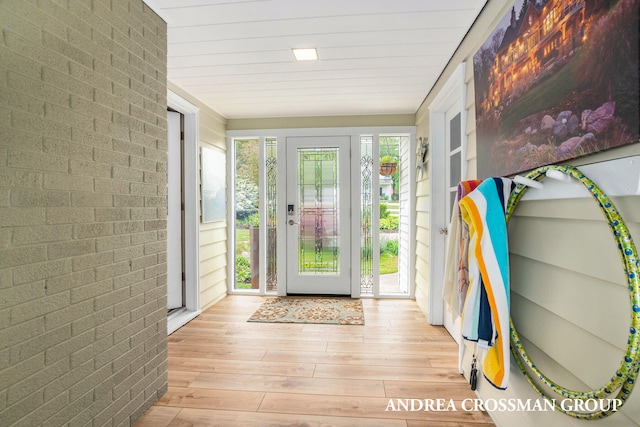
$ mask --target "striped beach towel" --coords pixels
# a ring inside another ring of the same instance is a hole
[[[514,185],[509,178],[490,178],[482,182],[479,186],[460,201],[462,219],[469,227],[469,285],[462,315],[462,334],[465,339],[478,342],[479,348],[488,348],[482,364],[484,377],[494,386],[501,389],[506,388],[509,378],[509,295],[510,291],[508,245],[505,214],[507,201]]]

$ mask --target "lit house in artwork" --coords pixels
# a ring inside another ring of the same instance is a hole
[[[539,73],[568,57],[584,42],[586,35],[585,0],[525,0],[526,2],[517,20],[515,9],[512,9],[510,24],[506,29],[491,70],[489,95],[485,101],[485,110],[498,107],[509,100],[510,96],[517,94],[519,89],[524,91]]]

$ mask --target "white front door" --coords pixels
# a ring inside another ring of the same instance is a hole
[[[329,137],[286,137],[287,161],[287,210],[286,214],[287,254],[287,271],[286,294],[351,295],[351,244],[350,201],[351,197],[350,184],[350,136],[331,136]]]

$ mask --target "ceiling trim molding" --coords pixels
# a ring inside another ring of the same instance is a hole
[[[153,11],[162,19],[168,24],[172,23],[172,20],[170,19],[168,14],[163,11],[157,3],[156,4],[154,0],[143,0],[141,1],[145,4]]]
[[[377,126],[363,127],[356,126],[352,127],[314,128],[293,128],[269,129],[226,130],[226,134],[227,138],[248,138],[264,136],[274,137],[301,136],[336,136],[358,134],[369,135],[373,134],[388,135],[406,135],[415,134],[416,130],[416,126]]]

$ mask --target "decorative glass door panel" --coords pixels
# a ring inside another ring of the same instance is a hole
[[[303,137],[287,139],[287,294],[350,294],[350,231],[349,222],[350,200],[349,159],[349,137]]]
[[[339,152],[338,148],[314,148],[306,149],[298,148],[298,163],[299,167],[298,182],[299,199],[298,222],[299,226],[298,241],[299,256],[298,261],[298,274],[339,274],[339,250],[338,246],[339,216],[339,193],[338,162]]]

